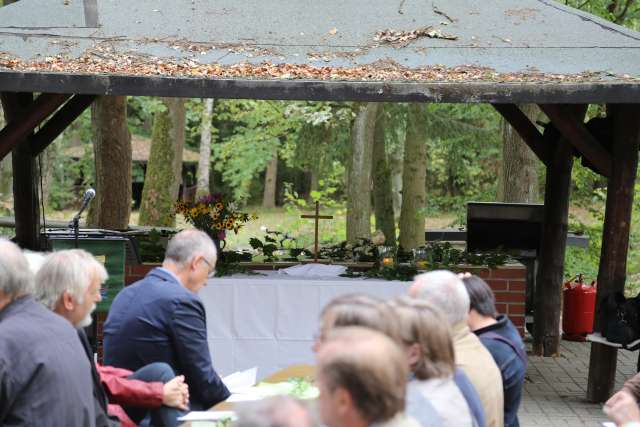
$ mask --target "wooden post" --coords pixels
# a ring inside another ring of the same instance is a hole
[[[629,241],[629,235],[635,182],[638,163],[638,152],[640,140],[640,105],[608,105],[608,114],[613,116],[613,164],[611,176],[609,177],[600,262],[598,275],[597,302],[595,321],[595,330],[600,331],[599,316],[601,302],[609,292],[624,291],[626,276],[626,263]],[[604,402],[611,394],[614,386],[617,357],[617,349],[594,343],[591,347],[587,393],[587,399],[593,402]]]
[[[571,174],[573,163],[573,148],[564,137],[554,141],[547,141],[548,145],[552,143],[550,159],[547,169],[545,185],[544,213],[540,249],[538,257],[539,265],[536,284],[534,319],[535,328],[534,332],[533,351],[535,355],[552,356],[558,353],[560,338],[560,314],[562,305],[561,292],[564,276],[564,264],[568,223],[568,215]],[[566,106],[572,117],[579,117],[582,122],[587,106],[577,106],[577,108]]]
[[[21,141],[17,145],[12,151],[13,179],[14,209],[16,237],[17,243],[23,248],[34,250],[40,250],[40,224],[38,186],[38,174],[35,159],[32,155],[29,137]],[[33,103],[33,95],[29,93],[2,93],[2,101],[6,119],[8,124],[25,117]]]
[[[553,148],[545,182],[544,212],[541,242],[539,256],[539,264],[535,297],[534,324],[535,324],[533,350],[535,355],[551,356],[558,353],[559,341],[559,325],[561,302],[561,287],[563,282],[564,258],[568,225],[568,212],[571,172],[573,164],[572,147],[562,137],[555,144]]]

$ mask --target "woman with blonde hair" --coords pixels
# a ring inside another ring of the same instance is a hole
[[[400,335],[406,351],[412,374],[412,379],[409,383],[408,387],[426,398],[433,406],[441,418],[443,426],[472,427],[474,423],[469,407],[463,395],[454,380],[455,367],[454,360],[454,350],[448,323],[439,309],[426,301],[404,297],[400,297],[387,302],[398,318]]]

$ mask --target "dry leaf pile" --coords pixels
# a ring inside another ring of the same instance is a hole
[[[91,50],[78,58],[69,58],[61,56],[50,56],[42,60],[25,62],[0,51],[0,70],[32,72],[54,72],[89,75],[104,74],[139,76],[165,76],[190,78],[297,79],[320,80],[364,81],[469,82],[479,81],[488,82],[583,82],[614,79],[640,81],[639,78],[627,75],[613,76],[609,73],[593,72],[576,75],[554,74],[547,74],[534,70],[522,73],[499,73],[489,68],[473,66],[461,66],[455,67],[433,66],[410,69],[402,66],[391,60],[378,61],[370,64],[351,67],[314,66],[307,64],[273,63],[269,61],[254,64],[246,62],[232,65],[210,64],[203,64],[194,59],[180,59],[160,58],[138,55],[126,55],[104,50],[99,52]]]

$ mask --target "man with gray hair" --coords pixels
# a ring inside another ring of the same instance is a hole
[[[178,375],[183,374],[189,387],[191,410],[208,409],[217,403],[226,399],[230,393],[213,368],[207,338],[206,316],[204,306],[197,293],[206,283],[208,278],[213,276],[217,259],[216,249],[212,241],[204,232],[197,230],[184,230],[174,236],[168,244],[162,266],[151,270],[146,277],[122,290],[115,298],[104,326],[104,363],[134,371],[149,363],[164,362],[170,365]]]
[[[41,425],[46,426],[95,426],[95,420],[90,365],[83,352],[75,331],[68,322],[45,308],[30,295],[34,280],[28,261],[16,245],[4,239],[0,239],[0,425],[23,426]]]
[[[487,425],[491,427],[500,427],[504,426],[503,413],[503,394],[501,373],[491,355],[476,336],[471,332],[467,324],[470,302],[469,296],[461,279],[451,271],[439,270],[415,276],[413,283],[409,289],[409,296],[425,299],[443,310],[451,327],[455,356],[455,363],[467,376],[475,388],[481,400]]]

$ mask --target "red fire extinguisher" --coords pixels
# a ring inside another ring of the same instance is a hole
[[[563,297],[564,301],[563,314],[563,320],[562,324],[564,333],[564,338],[569,340],[574,339],[584,340],[585,335],[593,332],[593,327],[596,298],[596,282],[592,281],[590,285],[584,283],[583,274],[579,274],[564,284]]]

